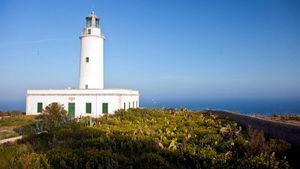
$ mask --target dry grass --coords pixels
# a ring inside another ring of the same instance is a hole
[[[272,115],[270,116],[256,116],[259,118],[263,119],[277,122],[281,122],[294,125],[300,126],[300,115]]]

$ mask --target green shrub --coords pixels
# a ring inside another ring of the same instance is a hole
[[[57,103],[53,103],[49,105],[48,105],[42,113],[39,118],[39,119],[42,123],[43,124],[45,129],[48,130],[52,129],[50,128],[60,127],[67,123],[69,120],[69,118],[67,116],[67,112],[62,106]]]

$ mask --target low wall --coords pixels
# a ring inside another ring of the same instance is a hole
[[[251,126],[251,128],[258,130],[262,130],[267,137],[281,139],[285,140],[290,143],[293,147],[299,149],[300,151],[300,126],[297,126],[279,122],[275,122],[261,119],[254,117],[249,116],[235,113],[234,112],[217,110],[209,110],[208,112],[219,115],[221,117],[227,117],[236,121],[242,125],[242,126],[247,127]]]

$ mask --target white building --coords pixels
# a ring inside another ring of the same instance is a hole
[[[45,107],[54,102],[61,104],[68,112],[71,117],[89,116],[96,117],[105,114],[112,114],[117,110],[122,109],[135,108],[139,107],[139,92],[134,90],[122,89],[104,89],[103,58],[103,51],[104,37],[101,32],[101,28],[99,26],[99,19],[93,11],[89,16],[86,17],[86,24],[80,38],[81,43],[80,54],[80,68],[79,89],[71,89],[27,90],[26,103],[26,114],[31,115],[40,114]]]

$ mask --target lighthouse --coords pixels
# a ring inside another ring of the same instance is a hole
[[[86,116],[97,117],[107,114],[114,114],[116,111],[121,109],[126,110],[130,108],[139,108],[139,91],[128,89],[108,89],[104,88],[104,78],[103,74],[104,66],[103,59],[104,61],[104,37],[102,34],[99,24],[99,16],[98,18],[93,10],[85,19],[85,25],[83,30],[80,35],[80,63],[79,88],[53,89],[31,90],[27,90],[26,101],[26,115],[38,115],[42,113],[46,106],[52,103],[58,103],[63,106],[64,109],[68,111],[68,116],[75,118]]]
[[[101,29],[99,25],[99,16],[98,18],[93,10],[91,14],[86,17],[86,23],[83,31],[80,36],[80,66],[79,89],[103,89],[104,87],[103,58],[103,53],[104,37],[101,32]]]

